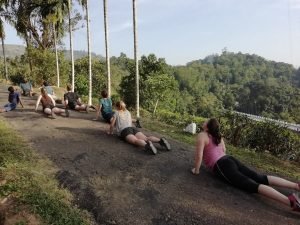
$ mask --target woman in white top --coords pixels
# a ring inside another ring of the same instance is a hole
[[[152,152],[153,155],[157,154],[157,150],[153,143],[158,143],[162,146],[166,148],[167,150],[171,150],[170,144],[169,144],[165,138],[159,138],[152,136],[148,137],[141,132],[135,127],[133,127],[132,122],[132,120],[130,112],[126,109],[126,104],[122,101],[120,101],[116,103],[116,106],[117,110],[115,113],[112,119],[110,126],[109,134],[113,134],[113,130],[115,126],[117,131],[118,136],[119,136],[129,143],[137,146],[144,147],[145,150],[148,151]]]

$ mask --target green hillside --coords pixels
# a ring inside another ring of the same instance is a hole
[[[15,45],[5,44],[5,47],[6,57],[11,58],[13,58],[17,56],[23,55],[26,47],[21,45]],[[79,50],[74,50],[74,58],[75,60],[78,59],[85,57],[88,55],[87,51]],[[65,58],[68,60],[70,60],[70,53],[68,50],[64,50]],[[92,58],[104,59],[104,57],[95,53],[92,53]],[[0,57],[3,57],[3,53],[1,49],[0,53]],[[2,46],[1,44],[1,48],[2,50]]]

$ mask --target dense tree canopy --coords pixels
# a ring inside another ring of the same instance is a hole
[[[266,60],[260,56],[247,54],[228,52],[225,48],[221,55],[210,55],[203,59],[193,61],[184,66],[169,66],[164,59],[158,58],[153,54],[139,58],[139,73],[140,77],[139,90],[139,99],[141,107],[154,113],[158,110],[166,110],[172,112],[210,117],[225,109],[233,110],[275,118],[300,123],[300,69],[296,70],[293,65]],[[57,58],[53,51],[56,42],[63,37],[67,21],[71,27],[83,17],[77,14],[72,20],[68,21],[68,12],[71,8],[68,0],[5,0],[0,2],[1,8],[0,13],[1,21],[6,21],[13,25],[17,32],[27,43],[26,52],[23,56],[8,60],[10,79],[18,83],[22,76],[26,76],[37,84],[46,79],[53,84],[59,76],[55,74],[55,65],[60,65],[61,80],[62,86],[71,81],[70,63],[61,52]],[[112,94],[119,98],[124,99],[128,106],[136,106],[136,75],[135,60],[128,58],[123,52],[119,57],[111,57],[111,66]],[[75,61],[75,87],[80,95],[87,95],[89,91],[89,62],[86,57]],[[96,97],[103,88],[107,88],[108,79],[105,75],[105,61],[100,59],[94,59],[92,63],[92,85],[93,92],[92,96]],[[86,4],[88,2],[79,0],[80,3]],[[3,38],[4,30],[0,28]]]

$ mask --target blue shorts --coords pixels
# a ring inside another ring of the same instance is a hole
[[[15,109],[16,109],[17,105],[16,103],[9,103],[5,105],[4,104],[4,108],[6,112],[11,111]]]
[[[102,115],[103,119],[108,123],[110,123],[111,118],[114,116],[114,112],[104,113],[103,111]]]

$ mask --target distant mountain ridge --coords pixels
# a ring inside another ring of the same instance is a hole
[[[20,56],[24,54],[26,47],[22,45],[19,45],[5,44],[5,51],[6,57],[11,58],[15,58],[16,56]],[[74,50],[74,58],[75,60],[81,58],[82,58],[88,55],[87,51],[79,50]],[[70,60],[70,52],[67,50],[63,50],[66,59],[69,60]],[[92,58],[95,58],[104,59],[104,57],[95,53],[92,52]],[[0,53],[0,57],[3,57],[3,53],[1,49]],[[1,47],[2,49],[2,44]]]
[[[11,58],[15,58],[13,57],[19,56],[23,54],[24,54],[25,50],[25,46],[19,45],[17,45],[5,44],[5,53],[6,57]],[[2,46],[1,44],[0,58],[1,57],[3,57]]]

